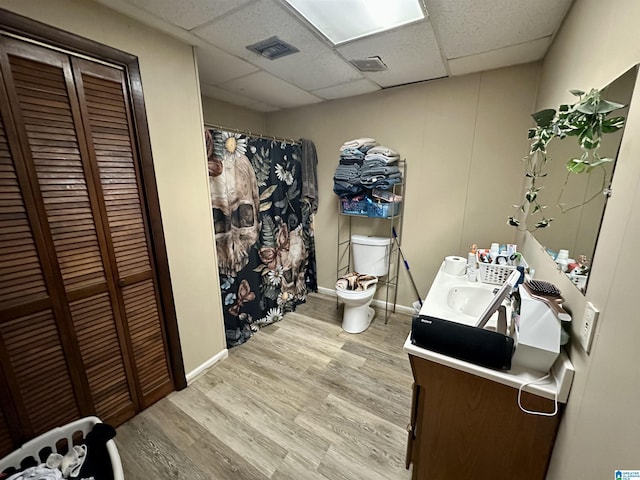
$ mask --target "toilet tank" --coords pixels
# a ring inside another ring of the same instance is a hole
[[[383,276],[387,274],[389,265],[388,260],[392,239],[387,237],[378,237],[362,235],[351,235],[351,244],[354,266],[354,270],[358,273],[379,276]]]

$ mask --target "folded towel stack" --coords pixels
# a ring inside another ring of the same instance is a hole
[[[337,168],[334,175],[334,180],[354,182],[352,181],[358,181],[361,174],[361,169],[359,165],[346,165],[340,164]]]
[[[402,174],[399,168],[396,166],[400,158],[399,153],[389,147],[378,145],[368,150],[362,165],[359,179],[361,184],[369,189],[377,188],[386,190],[391,189],[393,185],[402,181]]]
[[[378,144],[374,138],[362,137],[345,142],[340,148],[340,157],[339,164],[334,175],[334,191],[338,196],[355,195],[362,193],[365,190],[360,181],[361,169],[365,158],[366,152]]]
[[[367,137],[361,137],[363,138],[358,138],[344,142],[344,144],[340,148],[341,152],[342,151],[348,148],[353,148],[361,150],[362,152],[366,152],[377,145],[377,141],[375,139]]]

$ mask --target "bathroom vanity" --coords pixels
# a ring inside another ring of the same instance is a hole
[[[490,369],[413,345],[409,336],[402,348],[409,356],[414,377],[413,394],[406,459],[407,469],[413,463],[412,479],[416,480],[465,479],[544,479],[557,432],[573,378],[574,368],[563,350],[552,366],[553,375],[542,382],[526,386],[522,391],[521,404],[525,410],[554,413],[557,398],[557,413],[551,416],[535,415],[523,412],[518,405],[518,389],[522,385],[540,378],[545,374],[515,365],[508,371]],[[439,300],[433,303],[436,285],[453,280],[440,271],[420,313],[433,315],[429,308],[447,308]],[[478,289],[482,285],[469,285]]]

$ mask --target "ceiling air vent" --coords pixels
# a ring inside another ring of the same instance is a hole
[[[246,46],[247,49],[256,53],[268,59],[273,60],[293,53],[300,52],[297,48],[281,40],[278,37],[274,36],[256,43],[252,45]]]
[[[357,59],[349,61],[358,69],[363,72],[376,72],[385,71],[389,69],[383,62],[379,56],[374,56],[363,59]]]

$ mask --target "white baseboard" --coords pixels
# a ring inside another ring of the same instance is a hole
[[[412,306],[397,305],[396,306],[396,312],[412,315],[416,313]],[[323,295],[330,296],[335,298],[336,294],[335,290],[323,287],[318,287],[318,293]],[[372,305],[381,308],[385,308],[386,302],[382,300],[376,299],[372,299]],[[393,304],[388,305],[392,308]]]
[[[200,365],[190,372],[186,374],[187,385],[191,384],[195,380],[209,368],[219,362],[227,358],[228,356],[228,349],[225,348],[202,364]]]

